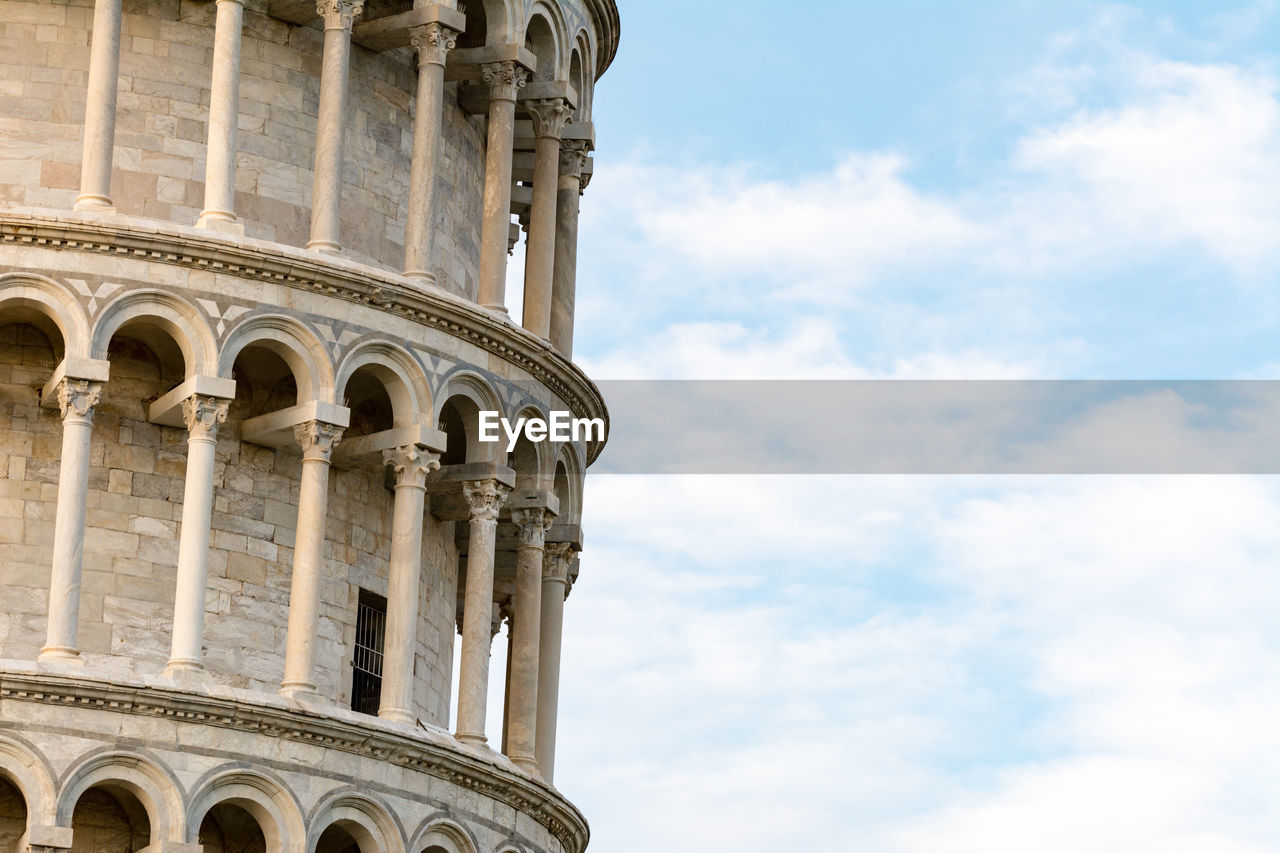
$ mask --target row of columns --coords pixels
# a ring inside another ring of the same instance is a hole
[[[560,139],[572,111],[564,98],[544,98],[527,103],[535,134],[535,163],[525,283],[523,327],[568,355],[571,349],[578,204],[586,142]],[[412,28],[409,39],[418,56],[419,72],[406,230],[404,276],[423,283],[432,283],[432,235],[436,204],[435,181],[440,155],[444,74],[448,51],[456,45],[462,18],[456,10],[441,5],[435,13],[443,19]],[[318,0],[317,13],[325,23],[320,94],[314,158],[312,210],[308,248],[325,253],[341,253],[340,220],[352,29],[363,8],[363,0]],[[513,60],[483,64],[480,75],[489,89],[488,124],[477,303],[504,315],[516,104],[519,91],[528,81],[528,70]],[[196,225],[237,235],[244,232],[234,210],[243,0],[217,0],[207,142],[204,207]],[[112,211],[110,186],[115,129],[122,13],[121,0],[96,0],[89,69],[79,210]]]
[[[545,543],[555,513],[542,506],[511,510],[519,536],[506,739],[508,754],[515,763],[550,780],[553,766],[558,692],[560,637],[572,545]],[[418,443],[382,450],[382,460],[395,474],[382,693],[379,716],[404,723],[414,724],[414,668],[427,476],[440,467],[440,451]],[[63,428],[46,642],[39,656],[42,661],[79,661],[77,638],[93,416],[104,389],[102,379],[63,376],[55,387]],[[179,679],[203,672],[203,630],[209,561],[217,430],[226,418],[231,398],[194,393],[181,402],[188,447],[175,596],[171,652],[165,674]],[[316,698],[316,662],[329,475],[333,453],[343,436],[342,426],[310,419],[292,428],[303,457],[296,526],[282,694],[297,698]],[[470,523],[460,664],[456,738],[462,742],[484,746],[498,516],[511,489],[495,478],[462,483]]]

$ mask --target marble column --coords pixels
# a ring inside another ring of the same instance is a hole
[[[576,260],[579,207],[579,198],[585,186],[583,182],[583,170],[586,164],[588,146],[584,140],[567,140],[561,146],[560,169],[556,215],[554,271],[550,328],[550,341],[553,347],[567,358],[572,356],[572,348],[576,281]]]
[[[74,206],[76,210],[110,211],[114,209],[110,194],[117,103],[122,5],[121,0],[95,0],[86,103],[80,191]]]
[[[355,18],[363,11],[363,0],[319,0],[317,11],[324,21],[324,40],[314,165],[311,228],[307,248],[330,253],[342,252],[339,240],[342,189],[343,149],[348,92],[352,26]]]
[[[211,532],[216,441],[218,425],[225,422],[230,400],[194,394],[182,402],[183,415],[188,431],[188,447],[175,596],[171,651],[165,674],[172,676],[181,671],[200,671],[204,669],[202,661],[203,631]]]
[[[515,764],[532,773],[537,773],[538,767],[535,752],[536,716],[537,712],[543,556],[545,535],[554,517],[544,508],[512,510],[512,519],[518,530],[515,597],[513,606],[511,664],[509,684],[510,716],[507,740],[509,756]]]
[[[59,383],[57,394],[63,423],[63,430],[56,510],[46,643],[39,656],[40,661],[78,659],[78,621],[84,547],[91,435],[95,408],[101,399],[102,383],[68,378]]]
[[[525,68],[510,61],[482,65],[483,80],[489,87],[489,111],[479,268],[478,303],[485,308],[505,313],[505,281],[510,220],[512,161],[514,140],[515,104],[518,91],[527,82],[528,74]]]
[[[439,468],[439,454],[417,445],[407,445],[383,451],[384,463],[391,467],[396,477],[392,525],[387,618],[384,642],[383,674],[378,715],[383,718],[413,724],[416,719],[413,709],[414,666],[419,608],[421,565],[426,479],[429,472]]]
[[[196,226],[243,235],[243,227],[238,221],[234,211],[235,172],[238,125],[238,110],[243,0],[217,0],[206,159],[204,208],[197,221]]]
[[[463,483],[463,492],[469,508],[469,534],[460,667],[456,738],[461,741],[478,745],[486,744],[485,723],[487,704],[488,672],[492,637],[491,630],[493,607],[494,563],[497,520],[500,509],[510,490],[494,479]]]
[[[532,198],[527,253],[523,308],[523,327],[539,337],[546,340],[550,333],[557,222],[557,200],[559,181],[560,137],[571,116],[571,111],[563,98],[533,100],[526,105],[531,118],[535,137],[535,153]]]
[[[537,694],[537,717],[535,749],[537,764],[543,778],[549,783],[553,781],[557,724],[559,679],[564,603],[569,591],[568,575],[574,556],[572,543],[548,543],[545,547],[542,571],[542,585]]]
[[[341,439],[343,428],[316,420],[294,426],[295,437],[303,452],[303,457],[290,594],[284,678],[280,693],[290,696],[316,694],[315,655],[319,624],[320,593],[328,497],[328,478],[332,452]]]
[[[411,33],[411,43],[418,55],[418,79],[414,133],[405,239],[405,276],[421,282],[434,282],[434,275],[431,269],[433,225],[435,217],[435,188],[438,169],[443,107],[444,70],[448,51],[455,47],[458,32],[436,21],[413,29]]]

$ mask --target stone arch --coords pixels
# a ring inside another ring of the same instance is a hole
[[[60,826],[70,826],[74,809],[81,796],[92,787],[105,784],[121,788],[135,796],[146,812],[150,823],[151,843],[177,840],[183,837],[185,812],[180,784],[159,762],[141,753],[105,749],[85,756],[65,774],[58,800],[55,823]]]
[[[28,817],[28,825],[55,825],[57,797],[53,771],[44,756],[31,744],[15,735],[7,733],[0,737],[0,775],[6,778],[19,790],[25,801]]]
[[[55,356],[88,357],[90,337],[88,317],[79,302],[66,287],[51,278],[26,272],[0,274],[0,322],[8,315],[16,315],[19,322],[32,322],[55,344]],[[60,354],[56,347],[60,344],[63,349]]]
[[[336,373],[335,386],[335,399],[341,401],[354,374],[363,367],[369,370],[382,384],[391,400],[396,426],[410,425],[421,419],[429,420],[433,411],[432,399],[425,369],[416,357],[398,343],[388,339],[374,338],[356,344],[343,358]]]
[[[489,44],[504,44],[516,41],[517,35],[523,32],[523,3],[512,0],[466,0],[458,5],[463,8],[467,19],[466,29],[459,41],[460,47],[477,47]]]
[[[529,9],[524,26],[524,44],[539,58],[532,79],[542,81],[565,80],[568,66],[568,41],[567,26],[562,13],[555,5],[541,0],[537,0]],[[545,67],[547,59],[551,59],[551,68]]]
[[[507,464],[515,470],[517,479],[516,486],[517,490],[528,489],[540,489],[550,482],[554,469],[554,445],[548,440],[537,442],[530,441],[522,435]],[[538,405],[530,403],[524,406],[516,412],[513,424],[520,418],[536,418],[548,420],[548,412]]]
[[[590,69],[594,68],[591,37],[585,29],[580,29],[574,38],[570,50],[568,69],[568,81],[578,92],[578,104],[573,117],[577,121],[591,121],[594,81]]]
[[[371,796],[354,788],[344,788],[329,793],[317,804],[306,823],[312,830],[307,842],[306,853],[316,853],[317,845],[325,831],[332,826],[340,826],[356,841],[361,853],[405,853],[405,841],[403,832],[390,809]]]
[[[465,461],[488,461],[500,458],[503,446],[501,442],[487,443],[478,441],[478,413],[483,410],[506,412],[491,384],[479,374],[468,370],[460,370],[453,373],[445,380],[437,397],[439,404],[435,412],[435,418],[439,428],[456,441],[458,437],[457,429],[461,428]],[[447,416],[446,409],[451,405],[462,420],[460,427],[456,427]],[[451,457],[457,450],[446,448],[446,458]]]
[[[247,346],[261,346],[278,354],[289,367],[297,384],[298,404],[313,401],[332,402],[334,382],[333,368],[327,351],[317,335],[308,327],[295,319],[277,314],[256,314],[243,319],[229,334],[219,356],[217,376],[229,377],[236,359]]]
[[[108,347],[115,334],[127,325],[144,324],[156,327],[168,336],[181,352],[184,362],[184,378],[199,374],[212,375],[217,371],[217,343],[213,331],[204,317],[194,306],[174,294],[152,289],[130,291],[109,303],[99,315],[93,329],[90,347],[90,358],[106,359]]]
[[[447,853],[477,853],[479,848],[473,836],[461,825],[445,817],[437,816],[428,819],[418,830],[409,846],[407,853],[436,853],[436,848]]]
[[[307,832],[302,816],[302,809],[296,798],[283,782],[263,772],[242,767],[220,769],[206,776],[197,785],[186,814],[186,841],[196,843],[202,820],[215,805],[228,802],[245,809],[258,823],[267,842],[267,850],[288,853],[301,853],[305,849]]]
[[[553,483],[552,487],[560,501],[560,510],[559,519],[565,524],[580,524],[582,505],[583,468],[578,447],[571,443],[563,443],[557,450],[552,477]]]

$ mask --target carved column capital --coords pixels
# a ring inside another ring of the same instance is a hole
[[[569,581],[569,573],[575,553],[573,544],[569,542],[553,542],[545,544],[543,567],[543,580],[559,582],[566,586],[566,598]]]
[[[199,395],[192,395],[181,402],[184,421],[188,429],[190,439],[212,441],[216,439],[218,425],[226,421],[230,401],[225,399]]]
[[[560,155],[560,176],[580,180],[588,155],[588,143],[584,140],[562,140]]]
[[[363,12],[364,0],[318,0],[316,8],[319,16],[323,18],[325,29],[342,29],[350,31],[355,18]]]
[[[525,86],[528,80],[528,71],[522,66],[518,65],[512,60],[498,62],[486,63],[481,66],[483,80],[489,88],[491,100],[515,101],[519,90]]]
[[[521,548],[543,549],[545,542],[545,535],[552,525],[554,516],[544,508],[537,507],[524,509],[513,509],[511,513],[511,520],[517,526],[518,538],[518,543]]]
[[[101,399],[103,383],[82,379],[64,378],[58,386],[57,394],[61,416],[65,422],[73,422],[77,421],[92,424],[94,411]]]
[[[410,44],[416,49],[420,65],[432,64],[445,66],[448,52],[456,47],[458,32],[438,22],[433,22],[410,29]]]
[[[525,105],[532,121],[535,139],[549,138],[559,140],[566,125],[571,122],[572,111],[568,106],[564,98],[548,98],[528,101]]]
[[[392,468],[396,476],[397,486],[408,486],[420,489],[424,488],[427,475],[440,467],[440,455],[417,445],[407,445],[383,450],[383,462]]]
[[[341,440],[344,429],[332,424],[314,420],[295,425],[294,430],[295,439],[302,449],[304,461],[317,461],[329,462],[333,450]]]
[[[469,508],[471,522],[485,521],[496,522],[502,505],[511,489],[494,479],[463,482],[463,493]]]

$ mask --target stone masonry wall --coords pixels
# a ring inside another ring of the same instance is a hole
[[[112,197],[120,213],[193,225],[203,206],[205,150],[215,4],[190,0],[125,0]],[[0,0],[0,172],[0,201],[70,210],[78,193],[92,8],[90,0]],[[317,27],[298,27],[265,15],[266,0],[250,0],[245,8],[235,204],[249,236],[300,246],[307,243],[323,32]],[[380,55],[354,45],[343,187],[342,243],[351,258],[395,271],[402,268],[416,73],[408,48]],[[475,297],[483,163],[480,124],[455,106],[446,107],[438,185],[437,262],[439,284],[457,294]],[[446,104],[455,105],[455,83],[446,89]]]
[[[119,336],[110,348],[111,375],[94,419],[79,637],[84,658],[108,669],[134,674],[159,674],[168,659],[186,459],[186,430],[147,423],[145,406],[181,377],[166,376],[149,348]],[[248,409],[248,389],[233,405],[218,440],[205,635],[206,665],[217,682],[274,693],[282,676],[301,461],[297,449],[275,450],[239,441],[239,426]],[[44,641],[62,426],[56,410],[39,407],[36,391],[57,364],[50,341],[31,325],[0,325],[0,597],[0,649],[7,658],[34,659]],[[383,470],[372,468],[334,470],[331,477],[317,669],[321,694],[343,705],[350,702],[351,664],[359,589],[386,595],[392,501]],[[452,526],[429,517],[425,530],[415,697],[423,721],[447,725],[449,712],[457,555]]]

